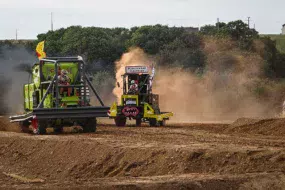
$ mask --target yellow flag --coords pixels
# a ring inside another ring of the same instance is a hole
[[[40,41],[42,42],[39,42],[36,48],[36,52],[39,59],[45,58],[46,57],[46,53],[44,51],[44,45],[45,41]]]

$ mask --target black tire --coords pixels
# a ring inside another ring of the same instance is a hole
[[[83,127],[83,132],[86,133],[92,132],[96,132],[97,122],[98,121],[94,118],[89,118],[91,119],[87,119],[87,121],[86,121],[84,126]]]
[[[136,121],[136,126],[140,127],[142,122],[141,118],[137,118]]]
[[[166,120],[163,120],[159,122],[159,126],[164,127],[166,123]]]
[[[38,128],[33,130],[34,132],[34,134],[41,135],[42,135],[46,134],[46,130],[47,124],[45,121],[38,121]]]
[[[54,130],[55,133],[62,133],[63,131],[63,126],[58,126],[60,127],[55,127]]]
[[[125,126],[126,124],[126,117],[117,117],[116,116],[115,121],[116,126],[121,127]]]
[[[25,120],[27,121],[23,121],[19,122],[19,127],[20,125],[21,132],[25,133],[29,133],[30,132],[29,129],[29,125],[30,125],[29,121]]]
[[[157,125],[157,120],[153,118],[149,120],[149,125],[152,127],[156,127]]]

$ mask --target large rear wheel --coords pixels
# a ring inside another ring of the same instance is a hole
[[[121,127],[125,126],[126,124],[126,117],[117,117],[116,116],[115,121],[116,126]]]
[[[83,132],[86,133],[92,132],[96,132],[97,122],[96,118],[89,118],[85,123],[85,125],[83,127]]]
[[[46,132],[47,122],[43,121],[34,121],[33,124],[33,133],[38,135],[42,135],[46,134]]]
[[[57,133],[62,133],[63,131],[63,126],[58,126],[54,128],[54,132]]]
[[[27,121],[21,121],[19,124],[21,131],[21,132],[25,133],[29,133],[29,128],[30,124],[29,121],[25,120]]]

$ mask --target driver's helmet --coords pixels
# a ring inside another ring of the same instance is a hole
[[[135,81],[133,80],[132,79],[131,84],[135,84]]]
[[[67,75],[69,73],[67,71],[63,69],[62,71],[61,69],[61,74],[63,75]]]

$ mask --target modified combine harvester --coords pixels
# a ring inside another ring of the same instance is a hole
[[[125,126],[127,118],[136,120],[136,126],[141,126],[141,122],[148,122],[150,126],[165,126],[165,121],[169,119],[174,114],[171,112],[161,112],[159,105],[159,95],[152,93],[152,83],[154,75],[154,67],[152,70],[152,74],[149,74],[148,67],[144,66],[127,66],[125,69],[125,73],[126,74],[122,75],[123,81],[123,93],[121,97],[121,103],[117,104],[115,101],[108,112],[109,118],[114,119],[116,126]],[[118,82],[117,87],[121,88]]]
[[[110,108],[105,106],[95,89],[91,83],[92,79],[87,76],[85,72],[85,64],[82,58],[78,56],[79,57],[47,57],[38,60],[40,61],[32,66],[32,82],[28,84],[24,85],[24,114],[10,117],[11,122],[19,122],[21,128],[23,132],[29,132],[29,126],[32,126],[33,133],[38,134],[45,134],[48,127],[53,127],[55,132],[62,132],[64,126],[71,126],[78,125],[82,126],[84,132],[96,132],[96,117],[108,117],[107,113]],[[91,106],[88,86],[90,87],[102,106]]]

